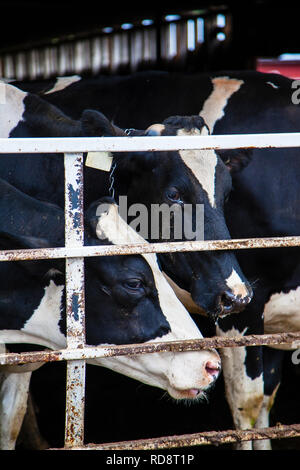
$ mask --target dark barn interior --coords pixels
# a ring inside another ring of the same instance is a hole
[[[61,0],[34,1],[2,0],[1,5],[1,15],[5,20],[5,27],[0,27],[0,64],[2,77],[27,80],[47,78],[51,76],[74,74],[89,75],[122,73],[150,69],[180,71],[189,73],[225,70],[256,70],[259,59],[276,60],[283,54],[300,54],[299,11],[293,2],[278,3],[265,0],[242,2],[228,0],[171,2],[140,2],[136,4],[85,1],[80,3]],[[109,370],[87,366],[86,424],[86,442],[98,443],[218,430],[234,429],[226,399],[221,377],[211,394],[208,403],[204,402],[190,407],[167,398],[161,390],[148,387],[123,376],[118,376]],[[64,438],[65,364],[46,364],[33,374],[31,392],[41,433],[51,447],[62,447]],[[300,366],[292,364],[291,353],[286,353],[282,384],[279,390],[271,415],[270,425],[300,423],[299,395],[300,385]],[[144,38],[155,38],[154,51],[148,43],[146,53],[133,53],[133,38],[140,33]],[[273,440],[273,449],[299,449],[300,439]],[[17,449],[24,450],[33,446],[24,428],[19,438]],[[108,44],[108,55],[104,63],[95,53],[97,44]],[[170,42],[170,23],[177,24],[176,34],[177,42],[174,50]],[[187,32],[187,20],[192,20],[192,39],[184,44],[180,40]],[[75,51],[89,50],[89,60],[80,63]],[[116,54],[125,47],[127,60],[119,61]],[[230,445],[218,447],[206,447],[205,451],[231,449]],[[49,66],[43,67],[45,57],[52,58]],[[145,28],[152,28],[152,35],[146,36]],[[69,59],[61,59],[65,51],[69,51]],[[295,65],[296,57],[291,56],[289,64]],[[152,23],[142,25],[140,21],[150,19]],[[298,65],[300,78],[300,60]],[[112,38],[117,35],[118,41]]]
[[[132,8],[120,2],[117,7],[87,0],[83,9],[81,2],[53,1],[5,1],[1,1],[1,11],[7,22],[0,32],[0,52],[2,71],[2,76],[12,75],[15,79],[25,66],[26,72],[22,71],[24,78],[30,77],[30,72],[26,66],[33,56],[37,62],[44,59],[45,49],[53,48],[52,52],[58,55],[74,54],[74,45],[83,40],[84,55],[93,55],[96,46],[90,43],[95,38],[109,38],[109,58],[105,64],[94,64],[66,64],[65,73],[77,70],[93,75],[98,71],[109,73],[120,71],[124,73],[149,67],[159,69],[165,68],[169,70],[202,71],[255,69],[257,58],[275,58],[285,53],[299,53],[298,16],[299,12],[294,3],[288,2],[284,4],[262,0],[244,2],[232,1],[187,1],[182,8],[181,2],[150,2],[143,2]],[[138,41],[134,35],[149,28],[155,32],[150,41],[155,41],[155,50],[143,57],[131,58],[114,63],[113,55],[118,54],[112,37],[123,34],[125,42]],[[167,28],[171,24],[178,23],[177,36],[179,44],[175,50],[166,51]],[[201,18],[201,23],[195,25],[197,38],[194,44],[186,44],[186,20],[193,20],[197,23],[197,18]],[[33,72],[34,78],[52,75],[50,71],[36,65],[37,69]],[[52,71],[53,76],[59,71],[59,65],[57,70]],[[221,22],[217,15],[225,17]]]

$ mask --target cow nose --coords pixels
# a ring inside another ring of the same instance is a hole
[[[220,316],[226,315],[232,313],[238,313],[242,311],[250,302],[252,298],[252,292],[249,288],[246,296],[235,295],[231,290],[227,290],[221,293],[218,299],[217,304],[217,308]]]

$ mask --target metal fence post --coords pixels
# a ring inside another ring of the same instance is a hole
[[[76,154],[66,153],[64,158],[65,172],[65,247],[82,247],[84,243],[83,202],[83,154]],[[78,258],[66,259],[66,313],[67,335],[67,348],[83,348],[85,344],[85,308],[84,285],[84,257]],[[84,434],[85,379],[86,364],[84,360],[72,360],[67,362],[66,412],[65,439],[65,447],[71,447],[83,444]]]

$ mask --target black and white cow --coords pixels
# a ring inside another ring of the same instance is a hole
[[[181,303],[175,295],[159,269],[155,254],[148,255],[100,257],[85,258],[86,343],[90,345],[140,343],[150,341],[189,339],[202,337],[200,332]],[[9,345],[9,350],[14,350],[14,344],[43,346],[52,349],[66,348],[66,334],[64,292],[65,278],[63,260],[42,260],[44,261],[0,262],[1,287],[0,292],[0,342],[4,353],[4,345]],[[172,398],[198,400],[219,375],[220,363],[217,351],[203,351],[198,352],[170,353],[111,358],[101,358],[90,360],[92,364],[103,366],[147,384],[167,390]],[[64,213],[59,206],[30,197],[12,186],[4,180],[0,180],[0,248],[7,249],[60,246],[64,246]],[[21,366],[0,366],[0,448],[5,449],[13,448],[26,410],[31,371],[37,369],[37,364]],[[137,243],[144,242],[135,231],[126,225],[119,215],[116,206],[110,199],[93,203],[86,213],[86,245]],[[100,216],[95,215],[100,204],[106,204]]]
[[[231,189],[230,173],[221,159],[213,152],[172,151],[174,152],[143,152],[114,154],[114,173],[115,197],[126,195],[128,199],[128,207],[136,202],[145,204],[151,214],[151,205],[163,203],[179,207],[183,204],[189,204],[195,209],[196,204],[204,204],[204,235],[206,239],[223,239],[229,237],[223,213],[224,200]],[[230,252],[208,253],[204,253],[164,255],[160,257],[163,269],[181,288],[191,293],[193,300],[214,317],[221,316],[234,312],[239,312],[251,301],[252,291],[239,267],[234,255]],[[70,136],[97,136],[126,135],[124,131],[110,123],[103,115],[96,111],[84,111],[78,121],[69,118],[37,96],[24,92],[13,86],[3,84],[6,88],[6,101],[0,109],[3,117],[2,137],[42,137],[59,135]],[[33,160],[29,155],[8,156],[0,158],[0,174],[6,180],[28,194],[57,204],[62,206],[64,198],[62,159],[60,155],[35,155]],[[159,126],[151,126],[145,131],[140,131],[139,135],[152,135],[158,132],[164,135],[206,134],[207,130],[202,118],[197,117],[170,117]],[[85,200],[86,206],[100,197],[107,195],[110,182],[107,173],[85,167]],[[153,240],[149,236],[148,241],[158,241],[162,238]],[[24,181],[24,174],[28,175]]]
[[[172,74],[164,72],[146,72],[127,77],[98,77],[88,80],[77,77],[32,85],[35,90],[45,94],[45,99],[59,107],[73,117],[78,117],[84,107],[100,109],[120,126],[145,127],[154,122],[161,122],[166,116],[177,114],[191,115],[199,114],[205,121],[212,134],[287,132],[299,132],[300,115],[299,108],[296,104],[299,94],[291,79],[274,74],[265,74],[249,71],[192,75]],[[298,149],[265,149],[253,150],[250,164],[241,172],[233,173],[233,191],[226,206],[226,221],[233,238],[299,235],[298,181],[299,177]],[[240,264],[248,279],[255,281],[255,297],[243,315],[218,321],[218,334],[234,335],[248,333],[274,332],[299,330],[299,249],[294,249],[240,251],[237,255]],[[271,406],[280,380],[272,363],[269,351],[264,356],[265,374],[263,378],[263,348],[253,347],[246,350],[242,348],[227,349],[222,353],[227,397],[232,410],[236,426],[240,428],[267,425],[268,412]],[[240,165],[241,155],[234,152],[219,152],[232,168]],[[268,447],[258,441],[254,444],[256,448]]]

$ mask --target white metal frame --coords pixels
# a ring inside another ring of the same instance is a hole
[[[102,151],[120,152],[135,151],[158,151],[182,149],[228,149],[241,148],[300,147],[300,133],[267,134],[173,137],[71,138],[30,138],[0,139],[0,153],[65,153],[65,247],[29,250],[4,250],[0,252],[0,261],[14,261],[22,259],[66,258],[66,301],[67,323],[67,348],[61,351],[14,354],[0,354],[0,365],[6,364],[55,360],[67,360],[67,394],[65,440],[65,448],[83,448],[84,418],[85,360],[90,357],[102,357],[112,355],[128,354],[130,346],[106,347],[93,347],[85,345],[84,268],[84,257],[91,256],[134,254],[153,252],[190,251],[225,249],[235,249],[283,246],[300,246],[300,237],[287,237],[263,239],[182,242],[133,245],[84,247],[83,214],[83,152]],[[202,340],[165,343],[161,343],[161,352],[171,347],[176,350],[201,349],[212,345],[212,338]],[[300,332],[286,335],[262,335],[259,344],[291,342],[300,338]],[[230,347],[236,347],[247,344],[247,336],[239,339],[230,339]],[[151,344],[146,345],[135,345],[135,354],[151,352]],[[70,189],[78,194],[77,205],[72,201]],[[226,338],[218,338],[217,344],[227,348]],[[300,436],[300,426],[299,427],[293,432]],[[78,216],[80,221],[78,228]]]

